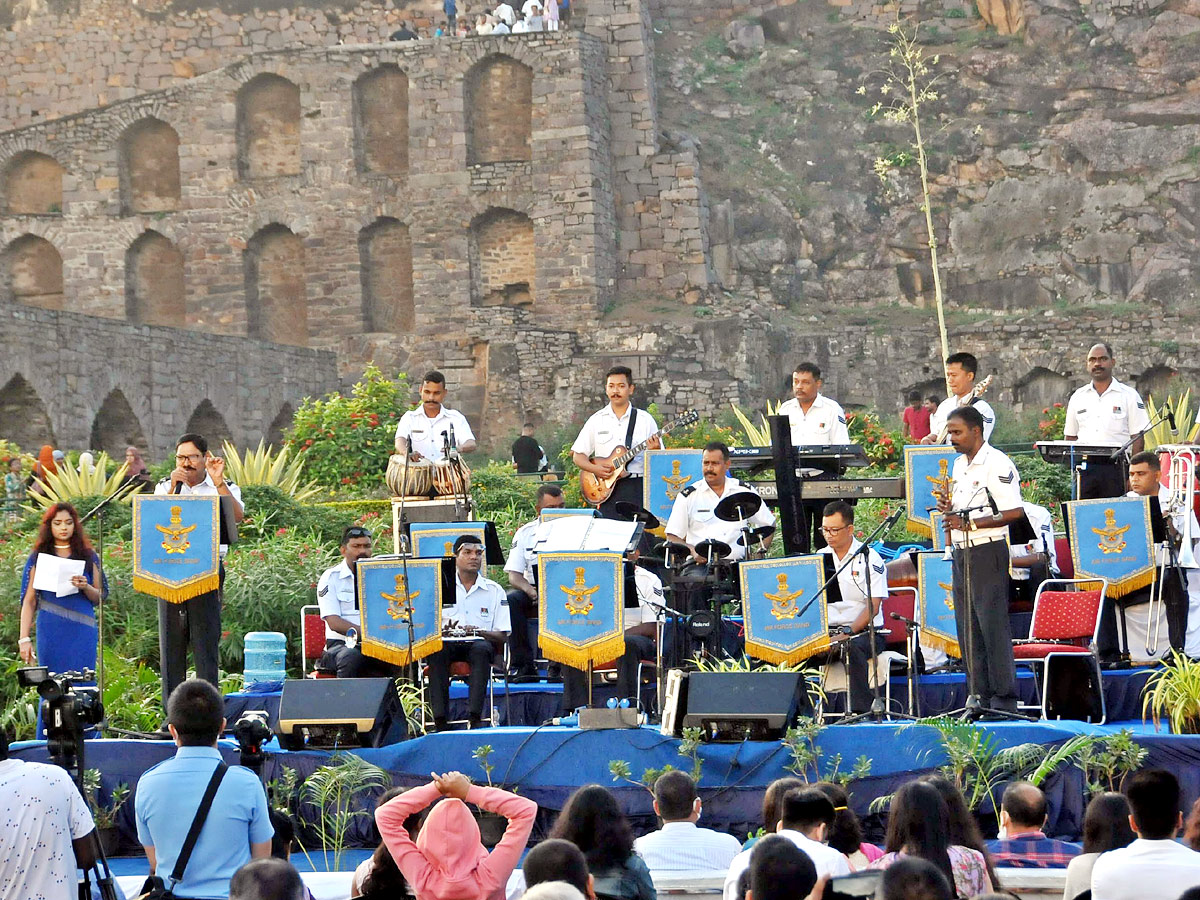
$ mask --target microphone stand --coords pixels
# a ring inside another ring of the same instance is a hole
[[[665,628],[665,619],[661,616],[656,615],[656,655],[657,677],[656,704],[659,721],[661,721],[664,708],[665,676],[663,664],[663,651],[662,647]],[[646,599],[645,604],[664,614],[673,616],[675,620],[675,631],[677,631],[683,614],[669,606]]]
[[[115,488],[113,492],[102,500],[81,518],[81,524],[88,522],[91,518],[96,517],[98,526],[97,555],[99,560],[98,573],[100,597],[96,605],[98,639],[97,658],[97,683],[102,699],[104,686],[104,643],[103,612],[106,599],[104,567],[104,538],[105,530],[104,513],[109,504],[125,495],[132,493],[136,483],[132,481],[126,481]]]
[[[903,623],[906,633],[906,648],[908,659],[908,669],[906,678],[908,695],[908,709],[915,719],[920,719],[918,674],[916,662],[917,646],[916,634],[919,628],[918,623],[904,616],[894,610],[890,615],[893,620]]]
[[[1137,439],[1164,421],[1171,420],[1173,425],[1174,415],[1168,404],[1164,406],[1157,418],[1144,429],[1136,434],[1131,435],[1128,440],[1109,454],[1108,459],[1115,463],[1120,459],[1122,463],[1122,485],[1124,490],[1124,481],[1126,469],[1124,465],[1124,457],[1126,453]],[[1079,499],[1079,494],[1081,490],[1082,473],[1087,468],[1087,461],[1085,460],[1079,464],[1071,466],[1076,475],[1073,481],[1074,492],[1072,499]],[[1177,429],[1172,426],[1172,431],[1177,433]],[[1072,450],[1072,459],[1075,454]]]

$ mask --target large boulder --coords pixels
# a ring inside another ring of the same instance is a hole
[[[727,52],[735,58],[747,58],[761,54],[765,47],[765,37],[762,25],[758,20],[737,19],[729,23],[724,32]]]

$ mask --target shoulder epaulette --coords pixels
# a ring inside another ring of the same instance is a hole
[[[687,497],[694,493],[696,489],[695,484],[686,488],[680,492],[679,496]]]

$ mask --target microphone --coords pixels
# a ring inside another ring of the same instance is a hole
[[[1169,404],[1164,407],[1164,413],[1167,419],[1171,432],[1178,432],[1174,413]]]
[[[177,481],[173,486],[171,493],[174,494],[179,494],[181,491],[183,485],[183,481]]]
[[[904,513],[904,507],[899,507],[887,518],[887,529],[894,527]]]
[[[893,611],[889,614],[891,619],[902,622],[911,627],[917,627],[917,623],[913,620],[906,617],[897,612]]]
[[[985,494],[991,511],[994,517],[998,517],[1000,513],[998,506],[989,488],[985,488]]]

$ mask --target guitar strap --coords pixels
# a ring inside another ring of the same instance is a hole
[[[639,413],[638,409],[631,404],[631,409],[629,422],[626,433],[624,445],[627,449],[633,447],[633,437],[637,418]]]

